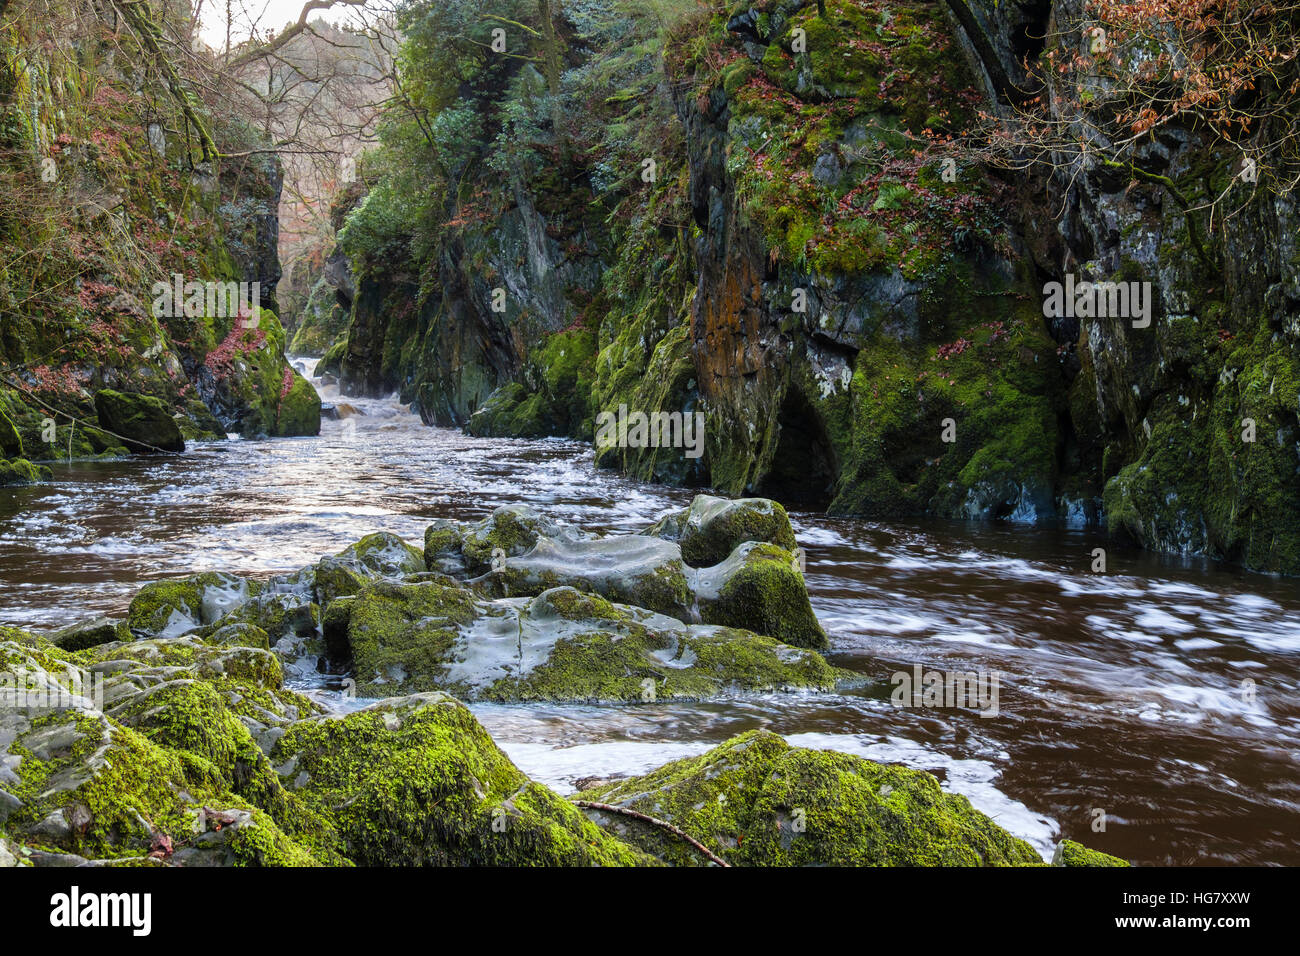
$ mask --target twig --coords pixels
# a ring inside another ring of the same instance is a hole
[[[574,804],[580,808],[591,809],[623,815],[656,826],[673,834],[690,844],[718,867],[732,867],[726,861],[716,855],[703,844],[673,824],[630,809],[593,801],[573,800]]]

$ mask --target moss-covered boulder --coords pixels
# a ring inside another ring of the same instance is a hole
[[[497,436],[527,438],[541,438],[559,433],[560,426],[543,395],[517,382],[508,382],[492,393],[484,403],[471,416],[467,426],[469,434],[481,437]]]
[[[100,426],[107,431],[121,437],[132,453],[141,454],[156,452],[179,452],[185,450],[185,440],[168,406],[153,396],[102,389],[95,396],[96,409]]]
[[[853,675],[830,666],[820,655],[742,630],[701,625],[689,626],[671,618],[610,601],[563,586],[531,598],[487,600],[470,591],[442,581],[405,584],[382,582],[364,589],[347,608],[346,622],[329,622],[327,630],[344,627],[361,697],[441,690],[465,700],[534,700],[641,703],[660,699],[707,699],[732,693],[800,689],[829,690]]]
[[[132,635],[126,622],[106,617],[101,617],[77,623],[49,635],[49,640],[56,646],[69,651],[75,651],[113,642],[132,640]]]
[[[559,540],[543,537],[523,556],[502,557],[483,585],[499,596],[534,596],[555,587],[568,586],[599,595],[613,601],[651,610],[683,620],[689,620],[693,603],[693,595],[678,545],[638,534],[586,540]]]
[[[339,841],[329,825],[285,791],[251,736],[249,725],[231,702],[243,693],[263,698],[277,692],[278,666],[270,655],[271,674],[233,663],[232,654],[264,652],[210,648],[194,638],[177,638],[173,649],[167,641],[104,645],[70,655],[45,642],[0,642],[0,657],[6,668],[23,672],[27,687],[44,686],[48,692],[40,707],[0,707],[0,826],[27,847],[57,859],[250,865],[303,865],[348,862],[333,849]],[[214,839],[225,815],[242,825]],[[78,693],[53,696],[59,689]]]
[[[521,556],[533,548],[542,536],[558,540],[570,540],[581,537],[576,531],[540,514],[526,505],[507,505],[496,508],[491,515],[465,530],[462,539],[461,551],[466,567],[471,574],[482,574],[492,569],[494,559]]]
[[[261,592],[263,584],[224,573],[208,572],[184,578],[150,583],[141,589],[132,600],[128,612],[128,624],[132,632],[142,636],[175,637],[201,627],[214,624],[231,610],[240,606]]]
[[[728,499],[707,495],[697,495],[688,508],[665,517],[644,533],[678,543],[684,560],[692,567],[708,567],[724,561],[740,544],[749,541],[770,543],[789,550],[796,548],[795,536],[786,511],[779,503],[764,498]]]
[[[426,528],[424,539],[424,554],[426,569],[454,574],[466,571],[465,559],[463,554],[465,531],[459,523],[448,519],[438,519]]]
[[[280,437],[306,437],[319,435],[321,420],[321,400],[315,389],[305,377],[286,366],[285,378],[276,411],[273,435]]]
[[[338,558],[346,564],[365,571],[374,576],[397,576],[425,571],[424,555],[420,549],[410,546],[393,534],[382,532],[368,535],[339,554]]]
[[[881,765],[852,755],[791,747],[779,736],[762,730],[747,732],[697,757],[672,762],[646,775],[604,785],[577,795],[581,799],[631,809],[675,824],[731,864],[755,866],[957,866],[1042,865],[1042,860],[1029,844],[1010,835],[972,807],[966,797],[945,793],[931,774],[902,767]],[[590,809],[589,816],[612,833],[667,862],[679,865],[705,865],[708,861],[691,846],[666,831],[622,815]]]
[[[267,638],[273,651],[295,677],[302,677],[316,672],[323,646],[320,640],[321,611],[309,594],[263,591],[235,608],[219,619],[220,630],[229,635],[234,627],[241,625],[250,626]]]
[[[49,480],[53,477],[50,469],[45,467],[36,465],[25,459],[18,458],[11,460],[0,459],[0,487],[34,484]]]
[[[1052,861],[1052,866],[1077,867],[1126,867],[1130,865],[1127,861],[1086,847],[1074,841],[1062,840],[1056,847]]]
[[[654,860],[603,832],[566,801],[517,770],[464,705],[441,693],[386,700],[349,715],[300,721],[279,740],[272,756],[288,789],[332,822],[343,836],[347,855],[359,864],[374,866],[555,865],[559,866],[642,865]]]
[[[375,533],[366,536],[336,555],[324,558],[314,567],[313,586],[317,602],[321,608],[326,608],[338,598],[355,595],[367,584],[382,578],[398,578],[425,571],[425,554],[390,533]]]
[[[743,543],[721,564],[699,571],[696,582],[696,594],[701,617],[707,623],[746,628],[795,646],[823,649],[829,646],[827,635],[814,614],[796,555],[775,545],[753,542]]]

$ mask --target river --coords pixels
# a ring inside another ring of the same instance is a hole
[[[871,675],[873,684],[854,693],[751,696],[704,704],[474,706],[474,712],[522,770],[564,792],[582,777],[635,773],[704,750],[747,728],[767,727],[798,745],[840,750],[924,769],[1046,855],[1063,835],[1140,864],[1300,864],[1300,582],[1118,549],[1097,531],[938,522],[887,524],[792,512],[814,607],[831,636],[833,662]],[[573,442],[482,439],[424,425],[394,400],[343,399],[317,382],[325,401],[347,401],[362,413],[345,421],[325,421],[320,438],[192,443],[184,455],[55,465],[52,485],[0,490],[0,623],[42,629],[124,611],[135,589],[152,580],[212,569],[264,576],[297,569],[374,531],[391,531],[419,545],[430,518],[479,519],[501,504],[521,502],[586,528],[634,531],[691,500],[691,491],[643,484],[593,468],[591,446]],[[891,675],[919,665],[927,669],[997,673],[998,713],[893,705]],[[348,706],[337,693],[304,687],[332,707]],[[1107,573],[1093,573],[1093,548],[1107,548]]]

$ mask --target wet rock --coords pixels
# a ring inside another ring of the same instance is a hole
[[[425,565],[428,570],[454,574],[466,572],[467,568],[463,552],[465,533],[460,523],[446,519],[439,519],[426,528],[424,540],[425,545],[424,552]]]
[[[828,638],[813,612],[796,554],[776,546],[750,541],[738,546],[726,560],[713,567],[699,570],[696,580],[696,595],[701,617],[707,623],[746,628],[794,646],[824,649],[829,646]]]
[[[223,573],[208,572],[184,578],[150,583],[140,590],[132,600],[128,612],[128,624],[132,632],[142,636],[174,637],[214,623],[261,592],[263,587],[262,583]]]
[[[420,550],[409,545],[393,534],[382,532],[368,535],[335,556],[342,564],[370,577],[385,576],[398,576],[425,570],[424,556]]]
[[[16,486],[34,484],[51,480],[53,474],[49,468],[36,465],[25,459],[18,458],[11,460],[0,459],[0,487]]]
[[[286,785],[298,797],[335,824],[343,838],[348,856],[362,866],[550,865],[644,865],[655,861],[596,828],[571,804],[517,770],[464,705],[441,693],[386,700],[354,713],[299,722],[282,737],[272,754]]]
[[[697,495],[687,509],[665,517],[643,533],[679,543],[684,561],[693,567],[707,567],[723,561],[742,543],[748,541],[767,542],[789,550],[796,547],[795,537],[786,510],[778,503],[764,498],[728,499],[707,495]]]
[[[600,595],[610,600],[689,620],[693,603],[693,596],[678,546],[673,543],[639,535],[626,535],[588,540],[566,541],[541,537],[525,555],[503,559],[485,581],[495,596],[535,596],[551,588],[565,586]]]
[[[744,733],[698,757],[672,762],[646,775],[622,780],[580,793],[579,798],[629,808],[675,824],[734,866],[964,866],[1043,865],[1031,845],[1014,837],[973,808],[965,797],[943,792],[933,775],[904,767],[883,765],[846,754],[792,747],[776,734],[761,730]],[[624,816],[593,810],[587,814],[615,836],[675,865],[708,865],[694,847],[664,831]]]
[[[185,451],[185,441],[177,424],[172,417],[171,410],[159,399],[147,395],[120,392],[110,389],[102,389],[94,396],[100,427],[121,437],[132,453],[141,454],[163,451]]]
[[[0,660],[6,669],[24,672],[29,686],[67,689],[74,685],[95,689],[84,695],[46,696],[38,706],[0,708],[0,784],[7,835],[21,843],[39,843],[42,856],[31,855],[35,865],[81,865],[88,862],[173,862],[171,847],[202,848],[205,814],[230,813],[248,824],[225,835],[223,865],[308,865],[320,862],[348,862],[336,852],[338,840],[331,827],[283,789],[254,733],[275,724],[279,729],[320,710],[307,700],[282,689],[280,661],[263,649],[213,646],[194,636],[98,645],[63,659],[64,651],[38,639],[35,645],[0,642]]]
[[[49,635],[49,640],[56,646],[69,651],[75,651],[116,641],[130,641],[132,636],[126,622],[105,617],[101,617],[75,624]]]
[[[1052,861],[1052,866],[1075,867],[1125,867],[1130,865],[1127,861],[1098,851],[1092,850],[1076,842],[1069,840],[1062,840],[1057,844]]]
[[[361,697],[441,690],[465,700],[519,700],[644,702],[660,699],[706,699],[731,693],[813,688],[829,690],[852,675],[829,666],[820,655],[739,629],[684,624],[677,620],[562,586],[534,597],[488,600],[466,589],[435,583],[403,585],[384,582],[365,589],[348,608],[346,634]]]
[[[0,869],[31,865],[20,846],[0,836]]]
[[[466,566],[471,574],[478,575],[491,570],[494,558],[521,556],[533,548],[543,535],[556,541],[580,539],[582,535],[577,531],[541,515],[525,505],[500,506],[487,518],[464,531],[461,552]]]

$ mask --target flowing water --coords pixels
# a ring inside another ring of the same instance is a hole
[[[523,770],[564,792],[584,777],[637,773],[710,747],[747,728],[768,728],[798,745],[840,750],[926,769],[1046,855],[1063,835],[1143,864],[1300,864],[1300,583],[1115,549],[1097,532],[953,523],[887,524],[793,513],[815,609],[831,636],[833,662],[871,675],[873,683],[852,693],[751,696],[704,704],[475,706],[477,716]],[[264,575],[297,569],[374,531],[387,530],[418,544],[430,518],[479,519],[500,504],[522,502],[586,528],[634,531],[691,500],[691,491],[639,484],[592,467],[590,446],[572,442],[480,439],[426,426],[394,401],[344,399],[362,413],[344,421],[325,421],[320,438],[192,444],[184,456],[56,465],[52,485],[0,490],[0,623],[42,629],[123,610],[145,581],[213,569]],[[997,712],[894,705],[891,675],[920,665],[927,670],[988,672],[998,678]],[[1093,573],[1093,548],[1107,548],[1108,572]],[[318,687],[312,693],[335,707],[349,706],[338,695]]]

